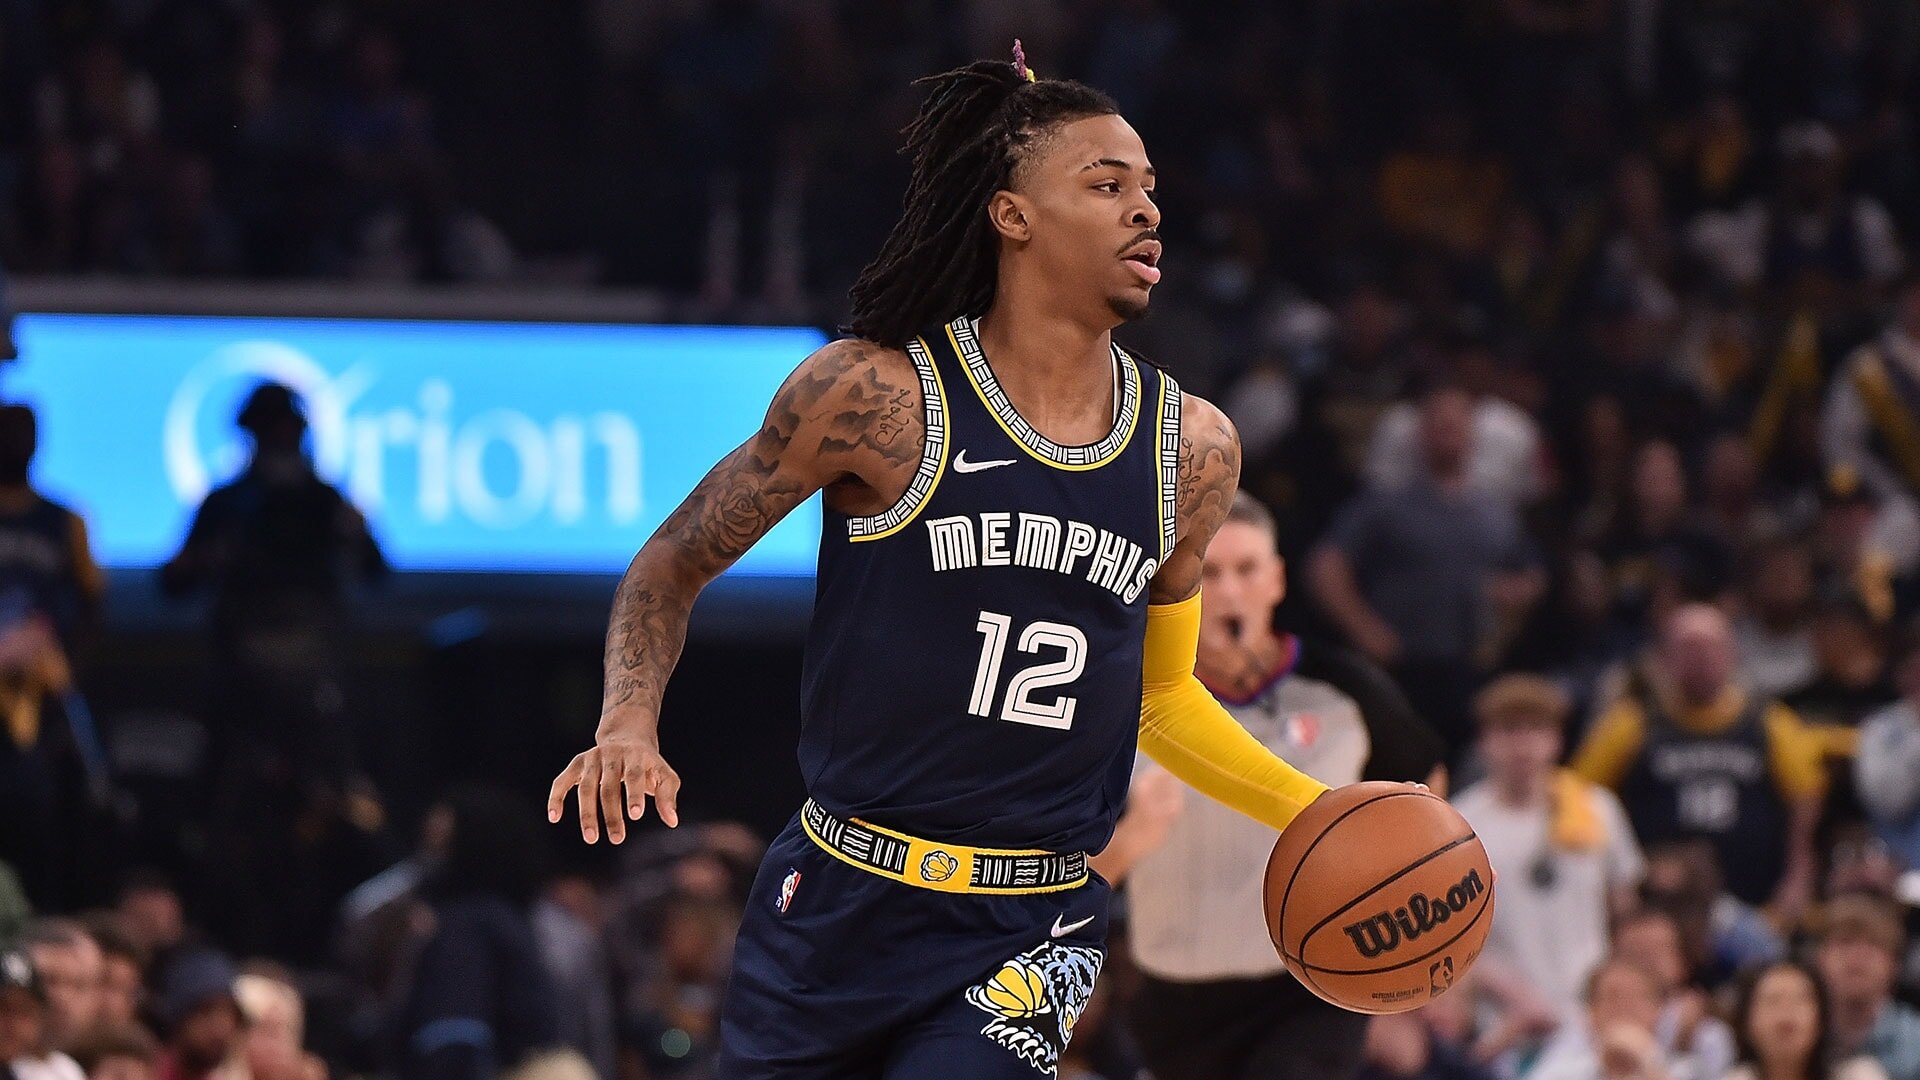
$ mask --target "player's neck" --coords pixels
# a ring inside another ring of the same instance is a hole
[[[1085,409],[1111,409],[1113,382],[1110,327],[1086,322],[1049,308],[1046,296],[1003,282],[993,306],[979,321],[978,336],[996,377],[1031,423],[1036,421],[1026,406],[1030,402],[1035,410],[1073,416]]]

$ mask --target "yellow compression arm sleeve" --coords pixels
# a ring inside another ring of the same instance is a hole
[[[1201,597],[1197,594],[1185,601],[1149,607],[1143,667],[1143,695],[1138,745],[1145,754],[1192,787],[1216,801],[1281,831],[1312,801],[1329,789],[1272,753],[1233,718],[1194,675],[1201,620]]]

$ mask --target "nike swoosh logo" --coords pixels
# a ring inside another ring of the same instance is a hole
[[[955,458],[953,462],[953,470],[959,473],[971,473],[1016,463],[1014,459],[990,460],[986,461],[970,462],[966,461],[966,453],[963,449]]]
[[[1053,939],[1058,939],[1084,927],[1094,921],[1095,916],[1087,917],[1070,924],[1062,925],[1061,920],[1062,916],[1057,915],[1050,934]]]

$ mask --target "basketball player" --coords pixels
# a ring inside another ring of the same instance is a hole
[[[1343,1080],[1358,1075],[1365,1046],[1367,1018],[1326,1003],[1296,982],[1272,948],[1261,912],[1267,857],[1277,838],[1272,830],[1217,805],[1190,798],[1158,843],[1135,843],[1142,815],[1125,815],[1110,846],[1094,859],[1094,867],[1116,885],[1125,877],[1129,898],[1129,940],[1144,978],[1132,1021],[1140,1048],[1158,1080]],[[1287,588],[1271,513],[1253,497],[1241,491],[1205,554],[1202,592],[1205,606],[1197,669],[1209,690],[1249,732],[1294,766],[1326,784],[1420,777],[1435,781],[1445,746],[1380,670],[1355,657],[1274,630],[1274,617]]]
[[[799,760],[811,798],[767,851],[741,927],[721,1021],[720,1077],[907,1079],[1051,1077],[1102,966],[1109,889],[1085,861],[1106,843],[1126,796],[1136,745],[1197,789],[1279,829],[1325,790],[1249,737],[1194,678],[1202,555],[1235,494],[1241,450],[1223,414],[1112,343],[1110,330],[1144,314],[1161,270],[1154,172],[1138,136],[1105,95],[1073,81],[1035,81],[1015,46],[1015,64],[980,62],[937,76],[905,136],[913,168],[901,219],[852,290],[851,335],[810,355],[777,393],[761,430],[716,466],[639,552],[617,591],[608,639],[605,701],[596,739],[553,783],[550,819],[577,786],[583,837],[618,842],[650,793],[667,824],[677,823],[679,779],[660,753],[657,710],[697,593],[814,490],[826,501],[814,616],[803,673]]]

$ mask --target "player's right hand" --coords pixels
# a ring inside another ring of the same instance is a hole
[[[597,741],[594,747],[576,756],[552,783],[548,804],[549,821],[557,823],[563,815],[567,793],[577,787],[581,834],[586,843],[596,843],[603,826],[610,843],[620,844],[626,836],[626,819],[640,820],[645,811],[647,795],[653,796],[661,820],[670,827],[678,827],[677,796],[682,781],[667,763],[652,740],[610,738]]]

